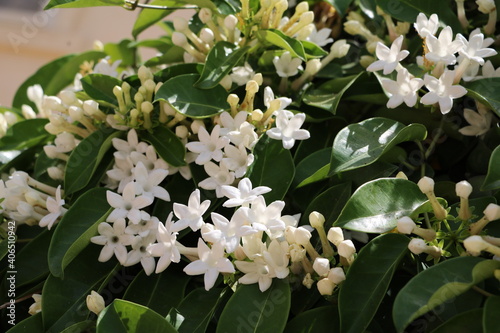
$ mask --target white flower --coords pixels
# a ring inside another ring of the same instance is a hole
[[[219,162],[222,159],[223,155],[222,149],[229,143],[228,137],[220,136],[220,126],[216,125],[212,131],[209,135],[204,127],[200,127],[198,134],[199,142],[191,142],[186,144],[186,148],[195,153],[199,154],[195,161],[196,164],[203,165],[212,160]]]
[[[382,86],[390,95],[389,101],[387,103],[387,108],[394,108],[398,106],[404,102],[407,106],[412,107],[416,104],[418,95],[418,90],[423,86],[424,82],[422,79],[417,78],[413,78],[409,73],[407,69],[403,68],[398,71],[397,78],[397,82],[389,79],[381,79]]]
[[[421,98],[421,104],[430,105],[435,103],[439,103],[441,113],[445,114],[450,111],[453,104],[453,99],[459,98],[465,95],[468,92],[465,88],[459,85],[453,85],[455,75],[455,71],[446,70],[439,79],[427,74],[424,77],[424,83],[429,92]]]
[[[254,229],[247,225],[242,224],[245,222],[234,216],[230,221],[222,215],[215,213],[211,213],[211,217],[213,225],[206,223],[201,229],[202,236],[205,241],[212,243],[219,243],[223,245],[228,253],[234,252],[239,245],[241,237],[257,232]]]
[[[200,193],[199,189],[194,190],[189,197],[188,206],[174,202],[173,209],[176,216],[179,220],[174,224],[173,229],[175,231],[179,231],[189,227],[194,231],[199,230],[203,224],[203,214],[206,212],[210,205],[210,200],[206,200],[200,203]]]
[[[87,295],[86,300],[86,304],[88,309],[92,312],[98,315],[105,307],[105,302],[103,297],[95,291],[93,290],[92,289],[91,294]]]
[[[261,256],[257,256],[253,262],[241,261],[235,261],[234,264],[242,273],[246,274],[240,278],[237,282],[244,284],[253,284],[258,282],[260,291],[263,292],[267,290],[272,284],[272,280],[275,276],[272,267],[269,266]]]
[[[258,136],[255,132],[255,126],[245,120],[240,126],[237,130],[232,131],[227,134],[227,136],[234,145],[237,146],[243,145],[250,150],[255,145],[258,140]]]
[[[132,223],[138,223],[144,215],[140,210],[145,207],[150,206],[153,202],[153,198],[149,196],[136,196],[136,184],[133,182],[129,182],[124,188],[122,195],[109,191],[106,192],[107,196],[107,200],[111,207],[115,208],[108,217],[108,221],[113,222],[117,219],[127,217]]]
[[[464,117],[470,125],[459,129],[460,133],[467,136],[480,136],[486,133],[490,129],[493,115],[487,107],[480,103],[477,103],[478,112],[473,111],[472,109],[466,108],[464,110]]]
[[[52,196],[47,197],[46,204],[47,209],[50,213],[46,215],[40,220],[39,225],[41,228],[46,226],[50,230],[52,226],[59,216],[61,216],[65,210],[62,206],[66,203],[61,197],[61,188],[59,184],[56,191],[56,195],[55,200]]]
[[[440,33],[438,38],[429,34],[426,39],[426,44],[429,50],[429,52],[425,54],[426,58],[431,61],[437,63],[441,61],[447,65],[452,65],[456,63],[456,58],[455,53],[461,50],[464,46],[463,42],[459,39],[453,40],[453,33],[451,27],[447,26]]]
[[[118,73],[117,70],[116,70],[122,61],[123,60],[118,60],[114,62],[111,63],[109,57],[104,58],[106,59],[102,59],[94,66],[93,70],[93,74],[102,74],[114,77],[118,77]]]
[[[245,62],[244,66],[238,66],[233,68],[232,73],[230,76],[233,82],[240,86],[246,85],[246,83],[252,79],[255,74],[255,73],[252,68],[248,63],[249,62]]]
[[[500,68],[495,69],[492,63],[489,60],[483,65],[482,70],[482,76],[483,78],[487,78],[500,77]]]
[[[252,202],[250,211],[251,215],[252,227],[257,230],[264,231],[285,230],[285,224],[281,218],[281,212],[286,204],[282,201],[273,201],[270,205],[266,205],[264,197],[260,196],[256,196],[258,197]]]
[[[143,219],[137,223],[132,223],[128,225],[125,231],[127,234],[138,235],[142,237],[145,237],[152,234],[155,235],[159,221],[157,217],[153,216],[147,219]]]
[[[327,276],[330,270],[330,264],[328,259],[326,258],[318,257],[314,260],[313,267],[314,271],[321,277]]]
[[[105,222],[100,223],[98,227],[99,236],[95,236],[91,238],[91,242],[100,245],[104,245],[100,253],[98,260],[101,262],[107,262],[114,254],[122,265],[124,265],[127,259],[127,251],[126,246],[131,244],[133,240],[133,236],[125,233],[126,222],[124,218],[120,218],[114,221],[113,226]]]
[[[277,74],[281,77],[289,77],[293,76],[297,74],[302,62],[301,58],[292,58],[292,57],[289,51],[285,52],[279,57],[278,56],[274,57],[273,62],[275,66]]]
[[[134,166],[130,158],[123,159],[119,158],[115,158],[115,163],[112,169],[107,171],[106,174],[109,178],[115,181],[119,182],[117,192],[122,193],[125,186],[134,180],[134,176],[132,171]]]
[[[476,0],[476,4],[478,5],[478,10],[483,13],[486,14],[487,14],[496,9],[495,1],[493,0]]]
[[[264,186],[259,186],[255,188],[252,188],[252,184],[250,178],[243,178],[239,183],[237,188],[232,186],[226,185],[222,185],[221,190],[222,194],[229,199],[223,203],[223,207],[228,207],[247,206],[254,201],[257,197],[259,195],[267,193],[271,191],[271,188]]]
[[[151,253],[147,251],[148,246],[150,246],[156,239],[156,234],[152,233],[144,237],[139,236],[135,237],[132,243],[132,250],[128,253],[128,257],[126,262],[125,262],[124,266],[131,266],[136,264],[140,262],[145,271],[146,275],[150,275],[154,271],[155,267],[155,261]]]
[[[129,156],[130,152],[135,151],[142,153],[146,151],[148,144],[144,142],[139,142],[138,139],[137,133],[134,129],[130,129],[127,134],[127,141],[117,138],[112,138],[112,143],[117,152],[113,153],[116,158],[126,159]]]
[[[204,284],[207,291],[211,289],[214,285],[219,273],[234,273],[235,271],[234,267],[230,260],[225,257],[222,245],[218,243],[213,244],[211,249],[205,244],[201,238],[198,239],[198,255],[200,259],[192,262],[184,268],[184,272],[189,275],[195,275],[204,274]]]
[[[227,145],[224,149],[225,156],[220,163],[227,165],[226,166],[230,171],[234,171],[236,178],[240,178],[245,175],[249,166],[253,163],[254,159],[254,154],[248,154],[247,150],[243,144],[238,147],[231,145]]]
[[[323,28],[318,31],[315,25],[313,25],[313,30],[312,32],[306,40],[314,43],[321,47],[333,42],[333,40],[330,36],[332,29],[327,28]]]
[[[276,120],[276,127],[271,129],[266,132],[268,136],[274,139],[283,141],[283,147],[286,149],[291,149],[295,143],[295,140],[304,140],[310,138],[310,133],[306,130],[300,128],[304,122],[306,117],[304,113],[299,113],[295,115],[289,111],[282,110],[277,113]]]
[[[457,39],[461,41],[464,45],[464,46],[459,52],[460,55],[469,59],[482,65],[485,63],[483,58],[496,55],[497,53],[494,49],[488,48],[483,47],[484,41],[484,35],[480,32],[470,36],[468,41],[463,35],[459,34],[457,35]]]
[[[390,49],[385,45],[379,42],[376,48],[376,53],[378,60],[374,62],[368,66],[367,71],[374,71],[383,70],[383,74],[387,75],[393,72],[396,68],[400,61],[407,57],[409,55],[409,51],[405,50],[401,50],[402,45],[404,38],[403,36],[397,37],[392,44]]]
[[[139,162],[135,168],[133,173],[135,177],[138,191],[138,195],[139,194],[153,198],[155,197],[165,201],[170,201],[170,196],[166,189],[158,185],[163,181],[168,174],[168,170],[157,168],[148,173],[148,171],[142,162]]]
[[[238,131],[241,125],[246,122],[248,116],[248,112],[244,111],[242,111],[238,112],[234,118],[227,112],[226,111],[221,113],[219,117],[221,126],[220,131],[220,135],[223,136],[227,135],[229,132],[234,131]]]
[[[417,16],[416,23],[414,23],[414,27],[420,36],[421,38],[425,38],[429,36],[434,36],[436,33],[438,29],[439,25],[439,20],[437,15],[433,14],[427,19],[426,15],[422,13],[421,13]]]
[[[204,165],[205,172],[209,175],[209,177],[200,182],[198,185],[200,187],[207,190],[215,190],[217,198],[221,198],[223,196],[221,192],[221,186],[226,185],[232,184],[234,182],[235,178],[234,172],[231,172],[225,164],[221,163],[218,167],[214,162],[209,162]]]
[[[32,297],[35,303],[34,303],[30,305],[28,313],[31,315],[35,315],[37,313],[41,312],[42,308],[42,295],[40,294],[36,294],[36,293],[32,295]]]
[[[266,262],[272,269],[274,276],[280,279],[283,279],[287,277],[290,271],[288,267],[289,261],[288,251],[289,245],[285,240],[281,242],[274,238],[269,245],[266,251],[263,252],[263,256]]]
[[[176,241],[177,233],[172,231],[172,225],[173,227],[172,218],[172,213],[170,213],[165,223],[166,224],[159,223],[156,237],[158,242],[147,247],[147,251],[154,257],[160,257],[160,258],[157,264],[155,272],[159,273],[165,270],[170,264],[172,262],[178,263],[180,260],[180,253],[176,245]]]
[[[264,105],[268,108],[270,108],[271,104],[271,102],[275,100],[275,96],[273,91],[271,87],[268,86],[264,88]],[[280,98],[276,98],[281,102],[279,109],[277,111],[285,109],[287,106],[291,104],[292,100],[292,99],[285,97],[278,97]]]

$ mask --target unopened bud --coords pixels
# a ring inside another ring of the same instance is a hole
[[[328,232],[327,236],[329,241],[336,246],[338,246],[344,239],[343,233],[341,228],[339,227],[331,227]]]
[[[317,282],[317,287],[320,294],[325,296],[332,295],[333,293],[333,291],[336,285],[332,281],[327,278],[324,278]]]
[[[456,184],[456,194],[458,197],[467,198],[469,197],[472,192],[473,189],[470,183],[464,180]]]
[[[496,204],[490,203],[483,212],[486,217],[489,221],[493,221],[499,219],[500,219],[500,206]]]
[[[344,270],[340,267],[335,267],[331,269],[328,274],[328,279],[329,279],[337,285],[343,282],[346,278]]]
[[[339,255],[345,258],[349,258],[353,256],[356,252],[356,249],[352,241],[350,240],[345,240],[341,242],[340,243],[337,247]]]
[[[426,194],[429,193],[434,192],[434,187],[435,183],[433,179],[428,177],[422,177],[417,184],[422,193]]]
[[[87,296],[86,301],[87,306],[89,310],[97,315],[105,308],[105,304],[104,300],[102,296],[96,292],[92,290],[90,295]]]
[[[400,233],[407,234],[411,234],[416,226],[416,225],[413,220],[409,217],[408,216],[404,216],[397,221],[397,228]]]
[[[313,267],[314,271],[320,276],[327,276],[330,270],[330,264],[328,259],[319,257],[314,260]]]
[[[312,227],[316,229],[320,228],[324,225],[325,221],[325,220],[324,216],[320,213],[316,211],[313,211],[309,216],[309,221]]]

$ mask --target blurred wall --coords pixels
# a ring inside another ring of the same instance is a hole
[[[133,25],[139,11],[129,11],[119,7],[108,7],[51,9],[47,11],[25,10],[0,7],[0,105],[5,106],[11,106],[14,95],[20,84],[36,71],[40,67],[51,60],[70,53],[81,52],[92,49],[93,41],[98,40],[104,42],[117,42],[124,38],[130,38]],[[140,35],[139,39],[151,38],[162,34],[162,30],[157,27],[153,27]],[[46,0],[31,0],[36,8],[42,1],[46,4]],[[0,0],[0,5],[7,0]],[[153,50],[150,56],[154,55]]]

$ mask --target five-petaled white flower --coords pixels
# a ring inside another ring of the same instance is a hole
[[[160,257],[160,258],[157,264],[155,272],[159,273],[165,270],[169,266],[171,262],[178,263],[181,257],[179,250],[176,245],[177,232],[173,232],[172,227],[173,227],[172,218],[173,216],[171,212],[166,220],[165,224],[159,223],[157,232],[156,236],[158,242],[147,247],[147,251],[154,257]]]
[[[311,33],[307,38],[306,40],[314,43],[317,45],[322,47],[334,41],[332,40],[334,39],[330,38],[330,37],[332,29],[327,28],[323,28],[318,31],[315,25],[313,25],[313,29]]]
[[[157,168],[149,172],[141,161],[140,161],[134,169],[133,173],[135,177],[136,183],[136,189],[139,194],[153,198],[155,197],[165,201],[170,201],[170,196],[166,189],[158,185],[166,178],[169,172],[165,169]]]
[[[493,113],[484,105],[480,103],[476,103],[478,112],[473,111],[472,109],[466,108],[464,110],[464,116],[466,120],[470,125],[459,129],[460,133],[467,136],[480,136],[486,133],[490,128],[493,117]]]
[[[435,103],[439,103],[441,113],[445,114],[450,111],[453,104],[453,99],[459,98],[465,95],[468,92],[465,88],[459,85],[453,85],[455,75],[455,71],[446,70],[439,79],[427,74],[424,77],[424,83],[429,92],[421,98],[421,103],[425,105],[430,105]]]
[[[415,22],[414,25],[415,30],[417,31],[421,38],[425,38],[429,36],[434,36],[436,33],[439,27],[439,20],[437,14],[432,14],[428,19],[425,14],[421,13],[417,16],[416,23]]]
[[[277,74],[281,77],[290,77],[296,75],[298,71],[301,66],[302,60],[297,57],[293,59],[289,51],[283,53],[280,57],[276,56],[273,60],[273,63],[275,66]]]
[[[196,141],[192,142],[186,144],[186,148],[195,153],[199,154],[195,161],[196,164],[203,165],[212,160],[219,162],[222,159],[223,155],[222,149],[229,143],[229,139],[224,136],[220,136],[220,126],[216,125],[212,130],[211,134],[208,133],[206,129],[203,126],[199,128],[198,137],[200,141]]]
[[[197,275],[204,274],[204,284],[207,291],[211,289],[214,285],[219,273],[234,273],[235,271],[234,267],[230,260],[224,256],[225,254],[222,244],[218,243],[213,244],[211,249],[206,245],[201,238],[199,238],[197,247],[199,260],[196,260],[187,265],[183,270],[189,275]]]
[[[222,194],[229,199],[223,203],[223,207],[228,207],[247,206],[254,201],[257,197],[259,195],[267,193],[271,191],[271,188],[264,186],[259,186],[252,189],[252,184],[250,178],[244,178],[240,180],[237,188],[229,185],[222,185],[221,190]]]
[[[132,249],[128,254],[127,261],[125,262],[125,266],[131,266],[136,264],[140,262],[145,271],[146,275],[150,275],[154,271],[155,267],[155,261],[151,253],[147,251],[148,246],[150,246],[156,239],[156,235],[153,233],[144,237],[138,236],[135,237],[131,245]]]
[[[63,206],[65,202],[61,197],[61,188],[59,185],[56,190],[56,196],[55,198],[48,196],[46,202],[46,206],[49,213],[42,218],[39,223],[40,228],[46,226],[50,230],[56,220],[63,214],[65,210]]]
[[[405,50],[401,50],[402,45],[404,38],[403,36],[399,36],[399,37],[395,39],[390,48],[390,49],[385,45],[379,42],[378,43],[376,49],[376,53],[378,60],[374,62],[368,66],[367,71],[374,71],[383,70],[383,74],[387,75],[393,72],[396,68],[401,60],[405,58],[409,55],[409,51]]]
[[[127,256],[127,251],[126,246],[132,244],[134,236],[125,233],[126,222],[124,218],[120,218],[115,220],[112,227],[109,223],[104,222],[100,223],[98,227],[99,236],[95,236],[91,238],[91,242],[100,245],[104,245],[100,253],[98,260],[101,262],[107,262],[114,254],[122,265],[126,264]]]
[[[203,214],[206,212],[210,205],[210,200],[206,200],[200,203],[200,193],[199,189],[192,192],[189,198],[187,206],[179,203],[174,203],[173,207],[174,213],[179,220],[173,225],[173,231],[179,231],[189,227],[194,231],[200,229],[203,224]]]
[[[484,48],[484,35],[481,33],[476,33],[476,34],[469,36],[469,41],[462,35],[458,33],[457,38],[459,40],[464,44],[463,48],[459,50],[459,54],[464,57],[481,65],[485,62],[483,58],[493,56],[497,54],[495,50],[491,48]]]
[[[114,209],[108,217],[108,221],[113,222],[119,218],[127,218],[134,223],[138,223],[144,215],[141,209],[146,207],[152,204],[154,200],[151,196],[139,195],[141,196],[136,196],[136,184],[133,182],[129,182],[124,188],[122,195],[109,191],[106,192],[108,202]]]
[[[461,50],[464,46],[463,42],[459,39],[453,40],[453,33],[451,27],[447,26],[440,33],[438,38],[429,34],[426,39],[426,44],[428,48],[429,52],[425,54],[425,58],[435,63],[442,62],[446,65],[452,65],[456,63],[456,58],[455,53]]]
[[[274,139],[283,141],[283,147],[286,149],[291,149],[295,143],[295,140],[304,140],[310,138],[310,133],[306,130],[300,128],[304,122],[306,117],[304,113],[299,113],[294,115],[292,112],[285,110],[280,110],[276,116],[276,127],[272,128],[266,132],[268,136]]]
[[[413,78],[409,73],[407,69],[403,68],[398,71],[397,78],[397,82],[389,79],[381,79],[381,83],[383,87],[390,95],[389,101],[387,103],[387,108],[395,108],[404,102],[407,106],[412,107],[416,104],[418,95],[418,90],[423,86],[424,82],[422,79],[417,78]]]

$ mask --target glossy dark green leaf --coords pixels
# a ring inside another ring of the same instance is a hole
[[[343,209],[338,219],[335,221],[334,226],[342,227],[347,229],[364,232],[375,233],[383,233],[393,229],[396,225],[399,218],[410,215],[413,211],[422,205],[427,199],[415,183],[407,180],[394,178],[382,178],[364,184],[356,190]]]
[[[137,332],[160,333],[175,333],[176,331],[165,318],[152,310],[144,306],[124,300],[116,299],[100,313],[97,322],[97,333],[106,333],[110,332],[119,333]]]
[[[493,152],[489,160],[488,171],[485,179],[481,188],[482,191],[493,190],[500,188],[500,146],[498,146]]]
[[[8,128],[6,134],[0,140],[0,150],[4,151],[13,150],[20,150],[32,147],[46,142],[53,136],[47,132],[44,127],[48,123],[48,119],[32,119],[26,120],[16,123]]]
[[[337,185],[336,185],[329,188],[314,198],[302,215],[301,221],[300,225],[309,224],[309,214],[314,211],[316,211],[324,215],[325,219],[325,229],[328,230],[328,229],[338,217],[349,198],[351,194],[351,187],[349,183],[342,183]]]
[[[16,264],[17,268],[16,283],[17,288],[25,285],[41,279],[49,273],[48,261],[47,254],[54,231],[52,230],[44,230],[36,237],[22,248],[16,255]]]
[[[484,332],[482,323],[483,313],[483,309],[479,308],[476,308],[459,314],[448,320],[444,323],[432,331],[431,333],[445,333],[468,332]],[[496,310],[498,311],[498,307]]]
[[[363,73],[358,73],[360,74],[350,77],[345,77],[337,79],[331,80],[334,81],[330,85],[322,87],[317,90],[308,91],[303,98],[303,102],[308,105],[317,107],[325,110],[330,112],[335,115],[336,114],[338,105],[344,94],[358,79]]]
[[[47,10],[53,8],[80,8],[85,7],[106,6],[121,6],[124,4],[124,0],[50,0],[44,9]]]
[[[484,309],[482,319],[483,333],[500,333],[500,325],[498,325],[498,317],[500,306],[500,296],[491,296],[486,299],[484,306]]]
[[[334,141],[331,158],[330,175],[344,171],[356,169],[370,164],[376,161],[386,152],[399,143],[409,141],[416,141],[425,139],[427,132],[425,126],[418,124],[413,124],[406,126],[396,121],[385,118],[370,118],[359,123],[349,125],[338,133]]]
[[[74,324],[68,327],[59,333],[73,333],[90,332],[94,332],[95,330],[95,321],[91,320],[86,320]]]
[[[202,333],[206,332],[207,327],[215,312],[225,298],[226,300],[231,293],[228,289],[217,288],[213,288],[207,291],[203,288],[197,288],[190,293],[186,297],[176,309],[173,309],[167,318],[173,326],[177,329],[179,333]]]
[[[500,118],[500,99],[498,95],[498,91],[500,88],[500,78],[485,78],[466,83],[464,86],[468,91],[469,96],[476,99],[482,103],[486,105],[490,106],[494,113]]]
[[[132,34],[135,38],[142,32],[151,26],[155,24],[168,15],[172,13],[172,12],[168,10],[148,9],[142,9],[137,18],[135,22],[132,30]],[[159,6],[174,6],[179,3],[179,1],[173,0],[154,0],[149,3],[150,5]]]
[[[382,235],[375,238],[362,248],[347,273],[346,280],[342,283],[339,295],[340,332],[362,332],[366,330],[376,313],[386,293],[395,271],[400,262],[408,251],[409,238],[403,235],[390,233]]]
[[[185,51],[180,47],[172,45],[165,51],[160,55],[149,59],[143,64],[148,67],[152,67],[167,64],[177,63],[183,61],[183,55]]]
[[[185,289],[190,277],[183,272],[178,266],[174,267],[170,267],[165,271],[159,274],[154,273],[148,277],[143,270],[137,275],[125,292],[123,299],[140,304],[147,307],[165,317],[173,307],[177,307],[184,297]]]
[[[323,306],[321,307],[315,308],[304,312],[292,319],[287,325],[284,332],[289,333],[320,333],[329,332],[334,333],[341,332],[339,329],[339,316],[337,307],[333,306]]]
[[[106,188],[95,188],[90,190],[80,197],[70,208],[63,217],[57,226],[48,252],[49,266],[51,272],[54,276],[63,277],[65,268],[90,242],[90,238],[96,235],[98,224],[106,217],[110,207],[106,198]]]
[[[289,52],[294,57],[298,57],[304,61],[308,60],[305,53],[304,47],[301,42],[294,38],[290,37],[286,35],[282,32],[278,30],[274,29],[269,29],[267,30],[260,30],[257,32],[259,39],[269,43]]]
[[[85,320],[90,313],[86,305],[86,297],[93,290],[98,290],[99,284],[109,273],[113,271],[116,265],[116,260],[112,259],[105,263],[101,263],[96,260],[102,247],[93,245],[88,247],[76,257],[74,261],[69,264],[65,271],[64,279],[49,275],[44,285],[42,293],[43,293],[42,312],[44,327],[47,333],[58,333],[67,327],[68,324],[75,323]]]
[[[248,332],[271,333],[282,332],[286,324],[288,318],[290,306],[290,296],[291,292],[288,282],[283,280],[274,279],[270,288],[263,293],[259,289],[258,284],[246,285],[240,285],[236,291],[229,300],[220,317],[217,327],[216,333],[241,332]]]
[[[213,116],[229,108],[227,101],[228,94],[222,86],[218,85],[210,89],[200,89],[193,86],[199,80],[199,75],[195,74],[185,74],[174,77],[167,81],[160,87],[155,96],[156,101],[161,100],[168,102],[175,110],[191,118],[204,118]]]
[[[92,133],[86,138],[80,142],[78,146],[74,149],[69,158],[66,165],[65,171],[64,188],[66,197],[67,196],[85,187],[89,182],[107,151],[112,147],[112,139],[117,137],[123,133],[109,128],[103,128]]]
[[[289,150],[284,149],[281,141],[269,139],[267,136],[260,139],[254,149],[255,160],[248,175],[254,187],[261,186],[268,186],[273,190],[263,195],[267,203],[277,200],[282,200],[291,184],[294,176],[295,170],[293,159]]]
[[[25,319],[20,322],[14,321],[16,324],[6,332],[9,333],[24,333],[28,332],[33,333],[41,333],[45,332],[43,325],[42,318],[42,313],[38,313]],[[9,317],[6,317],[4,321],[8,323]]]
[[[95,100],[99,101],[103,101],[111,104],[117,106],[118,104],[116,97],[113,93],[113,89],[116,85],[121,87],[122,83],[120,80],[110,76],[101,74],[88,74],[81,79],[83,89],[89,96]],[[131,97],[135,94],[131,92]]]
[[[301,42],[304,49],[306,55],[306,59],[310,59],[319,58],[326,56],[328,53],[323,48],[312,42],[306,41],[299,41]]]
[[[328,174],[330,166],[331,148],[325,148],[311,154],[302,160],[296,167],[296,173],[293,182],[293,187],[298,188],[328,178]]]
[[[420,316],[470,289],[471,287],[484,280],[493,276],[495,270],[500,269],[500,262],[476,257],[456,257],[458,258],[449,259],[427,269],[416,276],[407,283],[400,291],[396,297],[393,308],[393,319],[397,332],[403,332],[407,325]]]
[[[204,89],[209,89],[215,87],[225,76],[229,74],[236,65],[240,62],[242,58],[248,51],[249,47],[238,48],[232,43],[221,41],[215,44],[208,53],[204,68],[200,78],[195,84],[195,86]]]
[[[177,167],[186,165],[185,159],[185,148],[183,144],[177,136],[168,128],[162,126],[158,126],[153,129],[153,133],[146,131],[140,132],[140,137],[146,141],[153,145],[156,151],[160,157],[172,166]]]
[[[19,170],[25,168],[29,168],[35,160],[35,156],[39,151],[43,149],[41,146],[34,146],[19,153],[10,151],[2,153],[0,152],[5,158],[8,162],[0,166],[0,173],[8,173],[13,168]]]
[[[455,13],[446,1],[420,0],[400,0],[396,1],[390,0],[376,0],[377,5],[381,7],[384,11],[396,19],[412,23],[416,22],[416,18],[419,13],[423,13],[429,16],[434,13],[437,14],[440,20],[447,25],[451,26],[454,32],[461,32],[462,28]]]

